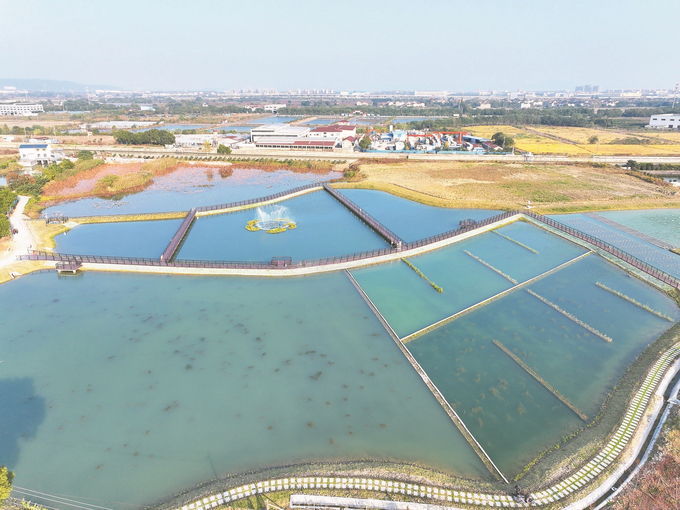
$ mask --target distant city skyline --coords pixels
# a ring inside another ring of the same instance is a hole
[[[520,0],[512,3],[493,0],[479,5],[435,0],[422,7],[402,0],[385,3],[300,0],[295,2],[266,0],[253,4],[231,0],[205,0],[199,3],[152,0],[143,2],[119,1],[114,8],[83,0],[66,0],[60,3],[37,0],[29,4],[0,0],[0,28],[6,49],[0,57],[0,78],[62,80],[88,84],[108,84],[128,90],[200,90],[287,89],[472,91],[479,90],[575,90],[575,86],[599,85],[601,89],[672,89],[680,79],[680,69],[676,63],[677,34],[663,28],[667,20],[680,19],[680,2],[669,0],[625,0],[610,2]]]

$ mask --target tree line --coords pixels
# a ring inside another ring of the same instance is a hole
[[[175,135],[166,130],[150,129],[150,130],[139,132],[134,132],[123,130],[113,131],[112,135],[115,139],[117,143],[127,145],[171,145],[175,143]]]

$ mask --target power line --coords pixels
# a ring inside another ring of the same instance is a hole
[[[36,493],[34,494],[44,496],[49,496],[71,502],[78,503],[92,507],[101,509],[106,510],[113,510],[109,508],[91,504],[90,503],[73,500],[66,498],[62,496],[53,494],[45,493],[38,491],[22,487],[14,486],[15,489],[19,489],[24,491]]]
[[[83,506],[67,502],[70,500],[65,500],[55,499],[43,496],[29,492],[26,492],[13,488],[13,492],[16,492],[23,495],[31,497],[35,497],[56,503],[77,508],[84,510],[93,510],[92,507],[87,506]]]

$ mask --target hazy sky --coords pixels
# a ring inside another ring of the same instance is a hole
[[[419,90],[570,89],[579,84],[598,84],[604,88],[672,88],[680,79],[679,30],[680,0],[529,0],[472,2],[445,1],[313,0],[118,0],[111,2],[84,0],[0,0],[0,78],[37,78],[114,85],[131,89],[226,90],[245,88],[326,88],[338,90]]]

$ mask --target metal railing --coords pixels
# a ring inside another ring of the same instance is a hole
[[[399,248],[403,247],[406,243],[398,236],[344,195],[335,189],[324,183],[322,186],[325,190],[354,213],[358,217],[391,243]]]
[[[464,234],[517,215],[524,215],[595,246],[676,289],[680,289],[680,279],[602,240],[547,217],[530,211],[513,210],[477,222],[474,226],[467,226],[396,247],[392,247],[354,253],[332,257],[292,261],[283,265],[279,264],[274,261],[227,261],[181,260],[172,261],[147,258],[64,254],[33,250],[29,255],[20,255],[17,260],[43,260],[88,263],[134,265],[167,267],[246,269],[274,269],[283,270],[331,265],[369,259],[401,252],[428,245]],[[180,238],[179,230],[175,237]],[[177,240],[173,238],[172,244]]]
[[[523,214],[589,243],[615,256],[620,259],[665,283],[676,289],[680,289],[680,279],[677,278],[654,266],[600,239],[547,217],[539,214],[528,211],[522,211]]]
[[[309,189],[321,187],[321,183],[317,182],[305,185],[263,197],[216,205],[208,206],[203,206],[196,208],[196,212],[204,212],[245,206],[277,199]]]

